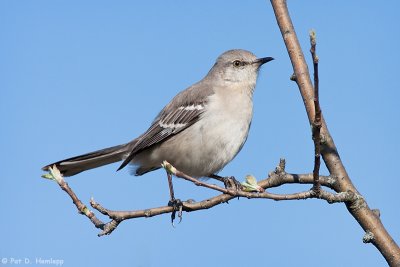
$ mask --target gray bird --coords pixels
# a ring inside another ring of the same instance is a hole
[[[236,156],[246,141],[251,123],[253,111],[253,96],[259,69],[265,63],[274,59],[270,57],[258,58],[252,53],[248,51],[238,49],[227,51],[220,55],[211,69],[202,80],[176,95],[160,112],[146,132],[128,143],[104,149],[59,161],[45,166],[42,170],[46,171],[55,164],[64,176],[71,176],[87,170],[116,162],[123,161],[118,170],[123,168],[130,163],[135,167],[134,174],[138,176],[160,168],[162,163],[165,159],[179,170],[193,177],[211,177],[218,172]]]

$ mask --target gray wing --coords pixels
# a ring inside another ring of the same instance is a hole
[[[159,143],[189,127],[193,124],[198,121],[205,108],[205,101],[201,102],[193,103],[183,103],[179,106],[167,105],[155,120],[147,131],[138,138],[134,140],[135,142],[128,156],[117,170],[119,170],[125,167],[135,156],[137,154],[143,150],[151,146]]]

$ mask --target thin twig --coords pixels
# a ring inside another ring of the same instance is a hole
[[[311,47],[310,51],[312,56],[313,61],[314,77],[314,103],[315,113],[314,120],[312,124],[312,138],[314,142],[314,163],[313,176],[314,178],[313,189],[317,194],[320,192],[320,188],[319,173],[321,161],[321,128],[322,124],[321,119],[321,111],[319,99],[319,82],[318,67],[319,59],[316,53],[316,34],[314,30],[310,30],[310,39]]]
[[[78,210],[79,213],[86,216],[93,223],[96,228],[104,230],[105,223],[98,219],[92,211],[88,209],[86,205],[84,205],[74,192],[65,181],[62,175],[55,165],[54,166],[49,168],[50,173],[51,175],[51,179],[56,181],[60,188],[68,194],[72,200],[74,204]]]

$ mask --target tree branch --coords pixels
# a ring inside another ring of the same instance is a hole
[[[314,103],[314,92],[307,65],[290,17],[285,0],[271,0],[272,6],[293,67],[295,80],[299,88],[311,126],[314,120],[316,111]],[[384,257],[390,266],[400,266],[400,250],[379,219],[368,206],[365,200],[358,199],[358,200],[346,202],[346,207],[368,235],[374,237],[367,240],[375,245]],[[321,134],[323,142],[321,144],[321,155],[332,177],[339,177],[333,187],[336,192],[353,192],[357,195],[360,195],[351,181],[341,160],[339,154],[322,115],[321,116]]]
[[[217,185],[205,183],[194,178],[178,170],[166,161],[163,166],[174,175],[200,186],[215,190],[222,193],[216,196],[199,202],[189,201],[182,202],[182,211],[191,212],[210,208],[225,203],[234,198],[244,197],[249,199],[256,198],[270,199],[278,201],[287,200],[297,200],[302,199],[317,198],[325,200],[329,203],[333,203],[349,201],[353,201],[360,197],[351,192],[344,192],[337,194],[320,189],[319,194],[312,188],[307,191],[290,194],[277,194],[266,192],[249,192],[241,190],[224,188]],[[50,169],[51,177],[46,177],[55,180],[58,184],[70,197],[80,213],[88,217],[95,227],[103,230],[97,235],[101,236],[111,234],[123,220],[145,217],[151,217],[174,212],[174,208],[170,206],[164,206],[140,210],[128,211],[116,211],[107,209],[93,199],[89,200],[92,207],[104,215],[108,216],[110,220],[107,224],[101,221],[81,202],[73,191],[65,181],[62,175],[55,166]],[[273,172],[270,172],[267,178],[258,182],[258,184],[263,190],[291,183],[306,184],[313,184],[314,181],[313,174],[289,174],[285,172],[285,160],[281,159],[279,164]],[[319,180],[322,186],[333,188],[336,179],[322,175]]]

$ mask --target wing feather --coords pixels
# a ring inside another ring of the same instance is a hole
[[[155,120],[146,132],[138,138],[136,143],[132,148],[130,153],[118,169],[119,170],[123,168],[133,159],[136,154],[149,147],[156,144],[161,142],[187,128],[197,122],[204,111],[205,102],[193,104],[180,106],[175,108],[172,112],[161,112],[159,116]]]

